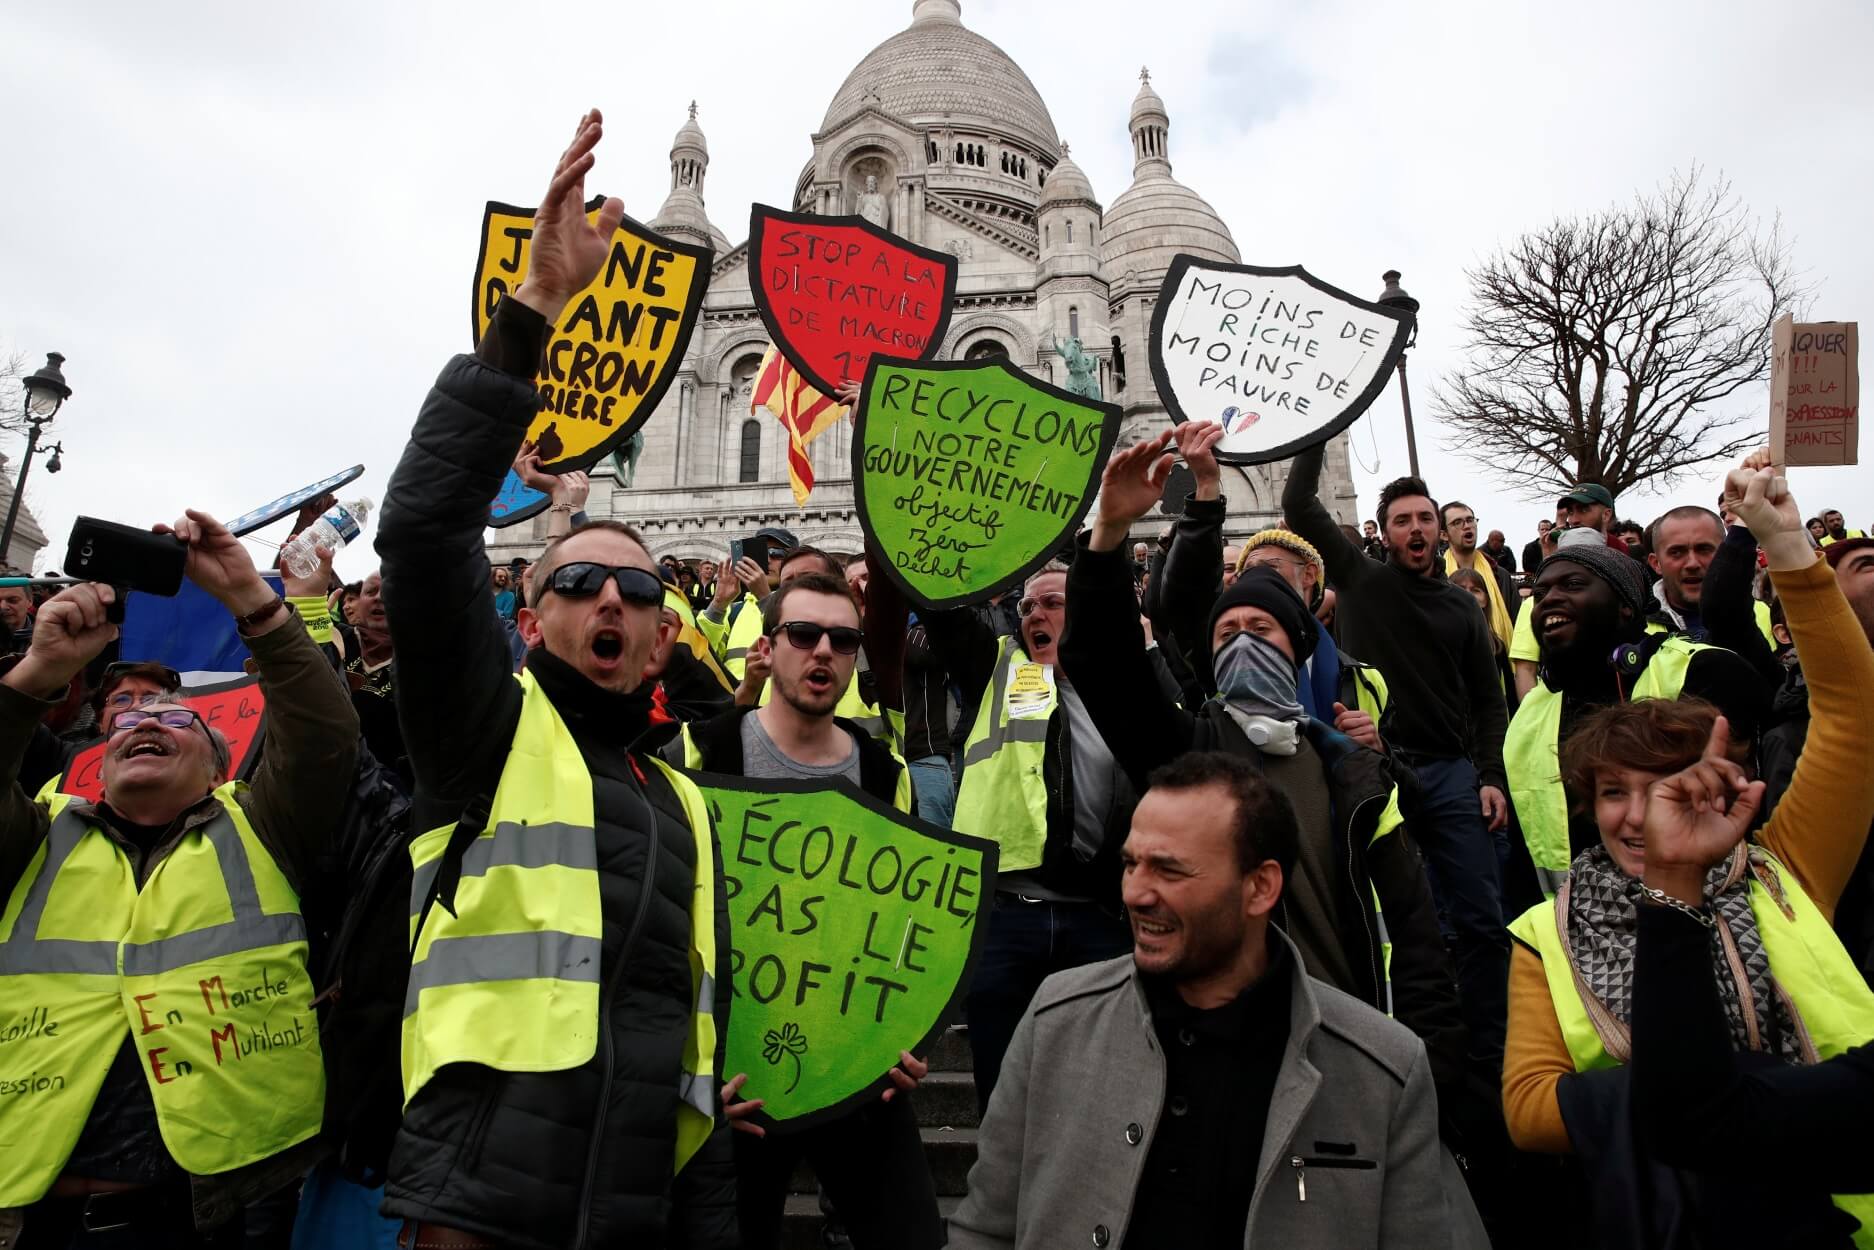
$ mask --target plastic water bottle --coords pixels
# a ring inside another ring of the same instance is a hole
[[[338,504],[322,515],[320,519],[297,535],[280,549],[281,568],[295,578],[308,578],[317,573],[319,566],[316,549],[322,547],[335,554],[349,542],[357,539],[373,507],[371,499],[361,498],[349,503]]]

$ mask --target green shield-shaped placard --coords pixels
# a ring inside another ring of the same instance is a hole
[[[918,821],[845,784],[698,775],[718,836],[731,922],[731,951],[719,956],[719,975],[731,975],[734,992],[723,1077],[749,1075],[741,1097],[765,1102],[755,1119],[770,1131],[796,1131],[878,1098],[902,1050],[926,1055],[961,1001],[993,907],[997,857],[995,844]]]
[[[1038,380],[1002,360],[914,364],[875,356],[867,372],[854,432],[855,494],[863,526],[886,558],[887,572],[912,602],[928,611],[986,600],[1024,579],[1048,560],[1076,530],[1097,490],[1099,477],[1118,435],[1121,418],[1118,406],[1089,400]]]

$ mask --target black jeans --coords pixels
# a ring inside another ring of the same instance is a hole
[[[1425,853],[1428,875],[1459,983],[1471,1057],[1500,1084],[1506,1020],[1511,941],[1502,907],[1501,873],[1508,853],[1507,831],[1490,832],[1481,813],[1477,772],[1469,760],[1407,756],[1420,791],[1408,815],[1411,835]]]
[[[998,891],[988,933],[968,995],[967,1019],[979,1109],[986,1111],[1006,1051],[1016,1029],[1043,980],[1055,973],[1131,954],[1131,931],[1122,909],[1090,903],[1025,902],[1015,895]]]
[[[876,1101],[836,1120],[789,1134],[734,1135],[739,1222],[745,1250],[777,1250],[782,1244],[785,1205],[792,1174],[802,1157],[810,1164],[857,1250],[937,1250],[947,1240],[911,1099],[901,1091],[888,1103]]]

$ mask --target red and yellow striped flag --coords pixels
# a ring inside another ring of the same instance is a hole
[[[766,408],[786,431],[789,440],[788,463],[791,487],[798,507],[805,504],[814,486],[814,474],[806,448],[813,439],[840,420],[848,410],[814,388],[770,345],[763,359],[751,397],[751,415],[759,408]]]

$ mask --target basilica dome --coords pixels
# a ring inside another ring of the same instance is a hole
[[[1235,264],[1241,257],[1227,226],[1207,201],[1174,178],[1168,152],[1169,121],[1163,102],[1151,85],[1148,74],[1141,72],[1142,84],[1129,115],[1135,154],[1135,181],[1106,211],[1103,224],[1102,262],[1110,281],[1121,284],[1128,275],[1154,281],[1166,272],[1176,254],[1184,253]]]
[[[827,133],[869,104],[920,127],[955,124],[1011,134],[1039,155],[1057,153],[1060,144],[1049,111],[1031,81],[1016,63],[994,43],[962,26],[958,0],[917,0],[911,26],[884,41],[865,56],[844,81],[829,106],[820,130]]]

